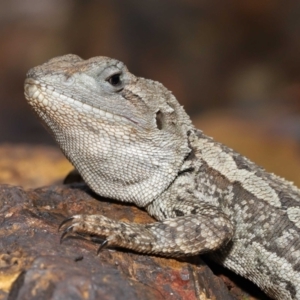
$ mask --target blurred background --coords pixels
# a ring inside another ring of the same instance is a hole
[[[83,58],[101,55],[113,57],[125,62],[131,72],[136,75],[160,81],[172,91],[191,116],[196,126],[202,129],[208,134],[236,149],[267,168],[300,183],[300,154],[300,0],[146,0],[113,0],[109,1],[51,0],[0,0],[0,144],[9,143],[43,144],[54,145],[52,138],[44,129],[30,110],[23,95],[23,83],[27,70],[53,57],[69,53],[77,54]]]

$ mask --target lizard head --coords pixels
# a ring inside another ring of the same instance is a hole
[[[131,74],[123,63],[117,60],[105,57],[95,57],[85,61],[78,56],[70,54],[52,59],[45,63],[28,71],[25,83],[25,95],[32,108],[43,121],[52,134],[66,156],[74,165],[88,185],[99,195],[129,202],[134,202],[138,205],[145,206],[161,194],[171,183],[177,175],[184,160],[190,151],[188,144],[187,131],[192,128],[191,122],[188,116],[172,94],[160,83],[135,76]]]

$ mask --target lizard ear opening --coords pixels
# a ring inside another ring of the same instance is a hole
[[[158,129],[161,130],[162,130],[163,126],[163,114],[159,109],[156,113],[156,124]]]

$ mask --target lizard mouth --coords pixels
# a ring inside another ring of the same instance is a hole
[[[54,112],[58,110],[58,105],[55,105],[54,100],[51,99],[60,99],[62,103],[69,106],[73,108],[81,113],[85,113],[96,116],[101,119],[115,122],[119,123],[132,124],[137,124],[137,122],[131,119],[124,116],[117,115],[93,106],[87,104],[72,98],[68,97],[61,93],[56,92],[54,88],[46,84],[44,84],[32,78],[26,78],[24,86],[24,93],[26,98],[30,104],[35,110],[40,111],[51,110]]]

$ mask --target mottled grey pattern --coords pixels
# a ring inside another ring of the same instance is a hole
[[[212,258],[235,272],[251,280],[274,299],[300,299],[300,191],[291,183],[273,174],[269,174],[246,158],[212,139],[193,127],[188,116],[172,94],[161,83],[137,77],[130,73],[122,62],[104,57],[96,57],[85,61],[75,55],[66,55],[51,60],[29,71],[25,83],[25,95],[34,110],[50,130],[67,158],[71,161],[89,186],[100,195],[135,204],[146,209],[158,222],[146,225],[118,222],[99,215],[77,215],[66,221],[64,235],[71,232],[101,236],[109,246],[119,246],[141,252],[177,257],[209,252]]]

